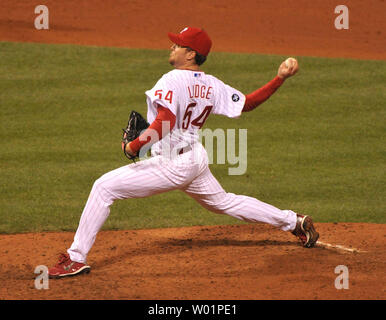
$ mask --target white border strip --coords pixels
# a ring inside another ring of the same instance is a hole
[[[331,248],[345,251],[353,253],[357,252],[361,252],[362,253],[367,251],[360,250],[355,248],[348,248],[341,245],[335,245],[319,241],[317,241],[316,244],[320,245],[327,248]]]

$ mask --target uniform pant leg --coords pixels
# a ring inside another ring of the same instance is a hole
[[[286,231],[294,230],[296,223],[296,213],[290,210],[281,210],[271,205],[258,200],[252,197],[230,193],[225,191],[211,172],[208,165],[197,178],[192,181],[183,191],[194,199],[207,209],[213,212],[228,215],[247,222],[258,222],[267,223]]]
[[[165,159],[161,157],[154,157],[149,159],[145,160],[116,169],[105,174],[95,181],[86,204],[83,210],[77,230],[72,245],[68,250],[71,260],[79,262],[85,263],[87,255],[95,241],[97,234],[110,214],[110,207],[116,199],[140,198],[149,196],[176,189],[189,182],[195,175],[196,168],[178,159],[175,160]]]

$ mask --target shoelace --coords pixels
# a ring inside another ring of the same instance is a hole
[[[61,265],[65,263],[69,260],[69,256],[65,254],[62,253],[59,258],[59,261],[57,265]]]

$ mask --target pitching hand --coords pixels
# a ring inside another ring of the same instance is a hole
[[[278,70],[278,74],[277,74],[280,78],[285,79],[294,75],[295,75],[299,68],[297,60],[293,58],[288,58],[288,59],[281,63],[281,64]]]

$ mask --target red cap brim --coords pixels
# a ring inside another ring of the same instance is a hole
[[[179,35],[171,33],[168,33],[168,36],[171,41],[176,44],[180,46],[184,46],[184,44],[182,40],[180,39]]]

